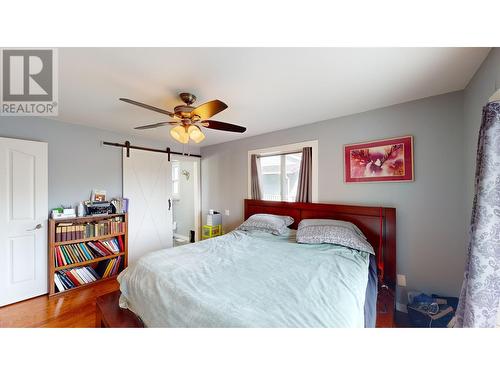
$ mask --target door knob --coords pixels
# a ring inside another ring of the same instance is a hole
[[[34,228],[26,230],[29,231],[34,231],[42,228],[42,224],[38,223],[40,224],[37,224]]]

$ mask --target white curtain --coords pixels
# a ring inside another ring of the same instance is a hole
[[[500,298],[500,102],[493,102],[487,104],[483,109],[483,114],[478,143],[475,182],[475,193],[470,228],[470,235],[467,261],[462,289],[456,316],[458,327],[496,327]]]

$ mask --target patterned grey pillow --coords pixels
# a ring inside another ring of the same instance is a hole
[[[353,224],[348,222],[342,221],[322,219],[304,219],[299,224],[296,236],[298,243],[312,244],[329,243],[347,247],[353,249],[362,251],[375,255],[374,250],[361,231]]]
[[[299,224],[302,226],[312,226],[321,225],[319,226],[326,225],[333,225],[345,227],[354,231],[360,236],[365,239],[366,239],[366,237],[362,231],[354,224],[350,222],[346,221],[337,220],[329,219],[303,219]]]
[[[249,231],[254,230],[258,230],[268,232],[277,235],[282,235],[288,232],[288,228],[287,227],[293,223],[294,219],[289,216],[285,216],[265,214],[255,214],[251,216],[236,229],[240,230]]]

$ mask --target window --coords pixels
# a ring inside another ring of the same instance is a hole
[[[264,200],[283,201],[295,201],[302,154],[300,151],[296,153],[284,154],[260,157],[260,162],[262,181],[262,192]]]
[[[286,201],[293,202],[296,198],[302,155],[302,149],[305,147],[312,147],[313,152],[312,165],[312,201],[317,203],[318,191],[318,174],[317,170],[318,164],[318,141],[308,141],[306,142],[248,151],[248,197],[251,198],[251,155],[257,155],[260,168],[260,179],[262,194],[262,199],[276,201]]]

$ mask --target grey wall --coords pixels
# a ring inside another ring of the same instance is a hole
[[[465,234],[463,220],[465,214],[463,170],[463,92],[456,92],[358,114],[226,143],[202,148],[202,205],[204,214],[209,208],[221,210],[230,209],[230,216],[223,217],[226,232],[238,225],[243,219],[243,201],[247,193],[247,154],[249,150],[315,139],[319,139],[319,201],[366,205],[380,205],[397,207],[397,237],[398,273],[406,274],[408,288],[453,295],[458,295],[462,279],[465,256]],[[391,183],[347,184],[343,182],[343,144],[405,135],[414,135],[415,183]],[[401,289],[399,301],[406,302]]]
[[[467,228],[469,224],[473,198],[476,154],[479,129],[481,123],[482,111],[482,107],[487,103],[490,96],[498,89],[500,89],[500,48],[493,48],[490,53],[469,83],[464,92],[464,150],[465,194],[465,198],[467,214],[465,224]]]
[[[159,148],[165,148],[170,146],[175,150],[180,148],[171,141],[157,142],[101,130],[89,127],[67,124],[48,119],[32,117],[0,117],[0,137],[6,137],[48,142],[49,184],[49,209],[61,205],[75,204],[79,201],[88,199],[93,188],[106,190],[109,197],[122,195],[122,152],[120,148],[105,146],[101,146],[100,141],[121,142],[128,140],[133,144]],[[190,148],[190,152],[199,153],[199,148]]]
[[[179,163],[180,166],[179,171],[180,172],[179,179],[179,200],[175,200],[173,206],[173,215],[174,219],[177,223],[177,228],[176,233],[184,236],[189,239],[190,233],[191,230],[195,230],[194,209],[194,183],[195,179],[194,172],[194,162],[181,160]],[[185,176],[181,174],[182,170],[188,171],[191,174],[188,181]]]

